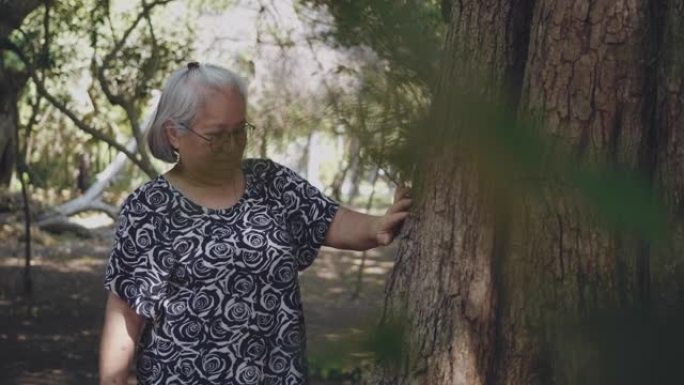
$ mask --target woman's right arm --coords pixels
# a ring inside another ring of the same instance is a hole
[[[127,383],[129,368],[134,356],[136,345],[145,319],[133,311],[127,303],[115,294],[109,292],[106,306],[103,329],[101,338],[99,364],[100,372],[100,385],[123,385]]]

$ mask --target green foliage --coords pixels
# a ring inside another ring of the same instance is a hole
[[[552,342],[550,354],[556,363],[556,383],[564,385],[584,384],[589,385],[629,385],[679,383],[681,375],[678,369],[678,358],[684,354],[684,333],[681,329],[684,314],[679,310],[666,316],[660,315],[647,316],[641,309],[612,309],[601,311],[596,311],[584,316],[569,316],[557,321],[550,337]]]
[[[363,346],[369,351],[373,352],[375,359],[381,364],[393,368],[399,367],[404,356],[407,352],[407,339],[408,337],[406,320],[397,318],[390,318],[373,329],[363,343]]]
[[[381,323],[377,323],[377,317],[370,315],[355,335],[326,342],[315,347],[315,353],[310,351],[309,356],[310,366],[314,375],[323,379],[337,379],[354,378],[358,372],[369,365],[378,364],[389,370],[395,370],[401,367],[402,360],[415,349],[410,345],[408,332],[408,320],[401,315],[384,318]]]
[[[21,27],[11,35],[12,41],[24,54],[51,95],[82,122],[123,145],[132,135],[134,126],[140,125],[150,111],[149,104],[152,90],[160,87],[163,79],[191,56],[195,36],[194,25],[200,12],[215,12],[228,5],[229,1],[205,1],[190,5],[175,3],[157,5],[144,13],[143,3],[152,5],[153,1],[142,2],[82,0],[64,0],[38,9],[27,17]],[[28,145],[31,182],[38,186],[58,188],[74,188],[79,153],[91,154],[92,165],[90,178],[111,162],[117,151],[105,143],[80,130],[73,121],[43,99],[30,83],[24,92],[19,108],[22,122],[27,122],[32,114],[38,114],[30,135],[19,135],[23,146]],[[33,107],[39,99],[43,101],[36,112]],[[140,172],[134,168],[133,174]]]
[[[345,95],[333,103],[338,120],[346,132],[361,138],[363,158],[383,168],[391,179],[412,181],[415,164],[430,157],[436,149],[446,145],[446,152],[461,155],[476,161],[495,194],[495,199],[514,199],[521,194],[537,194],[541,198],[559,193],[593,209],[603,225],[653,240],[663,240],[667,233],[666,212],[650,190],[649,184],[639,170],[630,170],[627,165],[615,165],[608,162],[579,160],[569,146],[545,136],[542,122],[522,118],[502,100],[492,100],[483,96],[484,77],[476,71],[454,71],[463,75],[463,84],[444,85],[443,106],[431,106],[432,88],[445,28],[442,24],[438,2],[368,0],[351,1],[302,0],[306,4],[324,7],[333,15],[334,24],[322,36],[342,46],[367,45],[380,56],[380,61],[367,65],[358,76],[364,80],[363,87],[353,96]],[[678,24],[674,21],[670,29],[673,36],[677,36]],[[443,117],[427,116],[430,108],[437,113],[445,113]]]
[[[378,56],[366,58],[363,67],[357,72],[343,66],[338,67],[338,73],[352,74],[360,80],[362,85],[353,93],[331,89],[328,101],[330,126],[338,135],[352,135],[361,141],[360,154],[365,173],[372,173],[376,166],[383,170],[382,176],[395,184],[411,183],[415,159],[415,143],[420,140],[431,97],[431,87],[435,80],[445,28],[441,20],[438,1],[383,1],[373,0],[351,1],[301,0],[304,5],[313,6],[330,13],[334,21],[331,25],[319,21],[317,30],[321,31],[318,37],[335,47],[368,47]]]
[[[303,3],[326,8],[334,18],[334,26],[323,35],[333,43],[345,46],[359,46],[364,45],[372,48],[388,65],[388,72],[402,82],[416,82],[427,85],[434,80],[437,73],[438,65],[445,28],[441,19],[439,2],[435,0],[422,1],[418,0],[393,1],[389,0],[302,0]]]
[[[192,5],[194,10],[197,14],[210,13],[219,13],[232,6],[236,4],[236,0],[194,0]]]

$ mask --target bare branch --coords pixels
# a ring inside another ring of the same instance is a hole
[[[123,153],[134,163],[139,167],[147,174],[151,177],[155,176],[157,173],[150,164],[146,164],[136,157],[135,153],[128,150],[124,146],[90,126],[81,120],[71,111],[48,91],[42,81],[35,76],[35,74],[31,73],[31,77],[39,93],[72,121],[79,129],[108,144],[119,151]]]
[[[83,194],[50,210],[50,212],[44,213],[39,219],[39,225],[48,221],[55,217],[67,217],[84,210],[88,210],[93,208],[96,202],[100,201],[103,193],[115,180],[118,174],[123,170],[126,163],[126,157],[123,153],[119,153],[113,161],[104,170],[97,174],[95,183],[88,188]],[[126,146],[129,151],[133,151],[137,145],[136,140],[130,139]]]
[[[169,3],[174,0],[158,0],[148,4],[143,0],[142,2],[143,6],[141,11],[133,22],[125,32],[119,41],[117,41],[112,49],[104,58],[101,65],[97,67],[96,76],[106,97],[112,105],[117,105],[123,108],[131,124],[131,128],[134,136],[139,145],[139,152],[144,163],[150,164],[149,156],[143,142],[143,137],[139,123],[139,117],[135,107],[131,100],[119,94],[115,94],[109,86],[105,72],[107,71],[111,62],[123,47],[131,34],[143,19],[148,18],[150,10],[157,6]]]
[[[146,21],[148,28],[150,32],[152,43],[152,55],[156,55],[157,50],[158,48],[158,44],[156,36],[154,30],[153,24],[150,17],[149,10],[144,12],[144,17]],[[145,0],[143,0],[143,4],[145,5],[146,4]]]
[[[148,14],[150,10],[157,6],[169,3],[174,0],[157,0],[147,5],[143,0],[143,9],[126,31],[124,33],[120,40],[115,44],[113,48],[104,58],[101,65],[98,67],[97,76],[101,84],[101,86],[107,98],[112,104],[121,106],[126,109],[125,105],[128,101],[120,95],[113,93],[106,81],[105,71],[109,68],[110,63],[124,46],[131,33],[133,32],[138,25]]]
[[[112,50],[107,54],[103,60],[102,67],[107,68],[109,63],[123,47],[131,33],[132,33],[148,12],[155,7],[160,5],[164,5],[169,3],[174,0],[158,0],[146,5],[143,1],[143,8],[141,12],[133,23],[129,27],[124,33],[121,39],[117,42]]]
[[[7,39],[0,39],[0,48],[4,48],[12,50],[26,66],[28,75],[33,81],[39,94],[41,95],[71,120],[78,128],[96,138],[108,144],[123,153],[135,164],[151,177],[155,176],[157,173],[148,161],[147,165],[142,161],[131,151],[127,150],[125,146],[119,143],[90,126],[77,117],[75,113],[70,110],[47,90],[43,82],[36,73],[34,66],[21,50],[15,45]]]

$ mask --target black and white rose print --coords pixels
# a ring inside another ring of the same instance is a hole
[[[186,198],[161,175],[138,188],[124,202],[105,278],[105,287],[122,298],[139,314],[146,319],[136,361],[139,384],[306,385],[307,381],[305,349],[305,331],[297,273],[313,263],[338,207],[336,203],[290,169],[266,159],[247,159],[242,163],[247,186],[244,194],[234,206],[222,210],[206,209]]]

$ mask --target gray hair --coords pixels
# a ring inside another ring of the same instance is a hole
[[[165,132],[163,124],[168,121],[176,122],[177,128],[190,127],[197,114],[198,109],[202,100],[202,92],[208,89],[233,89],[239,92],[246,104],[247,101],[247,92],[244,80],[236,74],[225,68],[216,65],[191,62],[185,67],[176,71],[166,80],[157,106],[152,119],[149,120],[147,130],[147,142],[152,156],[169,163],[174,163],[177,158],[176,150],[172,146]]]

